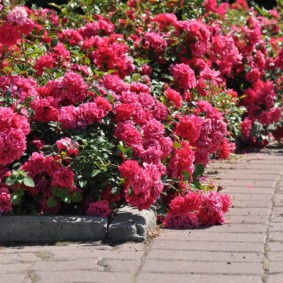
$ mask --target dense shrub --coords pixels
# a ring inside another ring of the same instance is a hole
[[[1,4],[0,39],[0,90],[1,96],[0,119],[0,148],[1,180],[0,213],[60,214],[82,214],[107,216],[126,203],[144,210],[157,202],[161,219],[167,227],[184,228],[225,223],[224,213],[228,211],[230,200],[228,196],[212,191],[215,187],[203,177],[205,167],[211,158],[228,158],[235,148],[235,140],[251,145],[262,146],[268,142],[271,130],[276,128],[273,135],[282,141],[281,109],[282,105],[282,32],[278,23],[281,11],[249,10],[245,0],[238,0],[233,4],[223,3],[219,5],[215,0],[199,1],[104,1],[78,0],[58,8],[59,12],[47,9],[29,9],[14,1]]]

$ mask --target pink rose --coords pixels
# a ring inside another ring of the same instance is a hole
[[[90,203],[88,208],[86,212],[87,215],[92,216],[97,216],[108,217],[112,212],[112,211],[109,206],[109,202],[106,200],[103,200],[99,201]]]

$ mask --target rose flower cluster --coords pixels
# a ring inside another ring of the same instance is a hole
[[[229,197],[202,183],[205,168],[212,158],[226,159],[235,149],[235,143],[252,146],[266,145],[272,133],[277,140],[282,140],[282,96],[283,41],[280,35],[280,9],[268,11],[263,15],[249,8],[245,0],[238,0],[233,4],[224,3],[219,6],[215,0],[206,0],[201,7],[188,6],[182,2],[176,10],[168,1],[163,1],[160,6],[152,1],[131,0],[122,2],[119,9],[105,2],[99,6],[82,4],[81,14],[74,11],[75,7],[67,3],[61,13],[48,9],[30,9],[13,1],[0,3],[0,215],[11,214],[82,214],[108,217],[116,213],[120,206],[127,204],[142,210],[155,204],[165,227],[188,228],[225,223],[225,215],[231,204]]]

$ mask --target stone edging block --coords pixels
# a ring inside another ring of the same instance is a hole
[[[110,224],[108,228],[108,239],[112,242],[121,242],[130,241],[139,242],[146,241],[148,232],[156,228],[156,223],[157,219],[156,210],[153,206],[149,209],[140,211],[137,208],[126,206],[121,208]]]
[[[107,218],[103,217],[77,216],[2,216],[0,219],[0,243],[4,243],[23,242],[27,243],[40,242],[50,243],[60,241],[82,241],[93,240],[91,241],[103,240],[107,234]]]
[[[108,239],[112,242],[123,242],[128,241],[141,242],[147,240],[147,233],[156,227],[156,211],[154,206],[147,210],[140,211],[132,207],[126,206],[118,210],[117,214],[109,225],[107,217],[83,216],[29,216],[25,215],[21,216],[0,216],[0,243],[4,244],[19,243],[54,243],[60,241],[98,241]]]

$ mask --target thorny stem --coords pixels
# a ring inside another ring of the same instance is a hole
[[[23,54],[25,63],[25,68],[27,68],[28,64],[27,55],[26,57],[25,48],[24,40],[24,36],[22,33],[21,46],[21,50]]]

